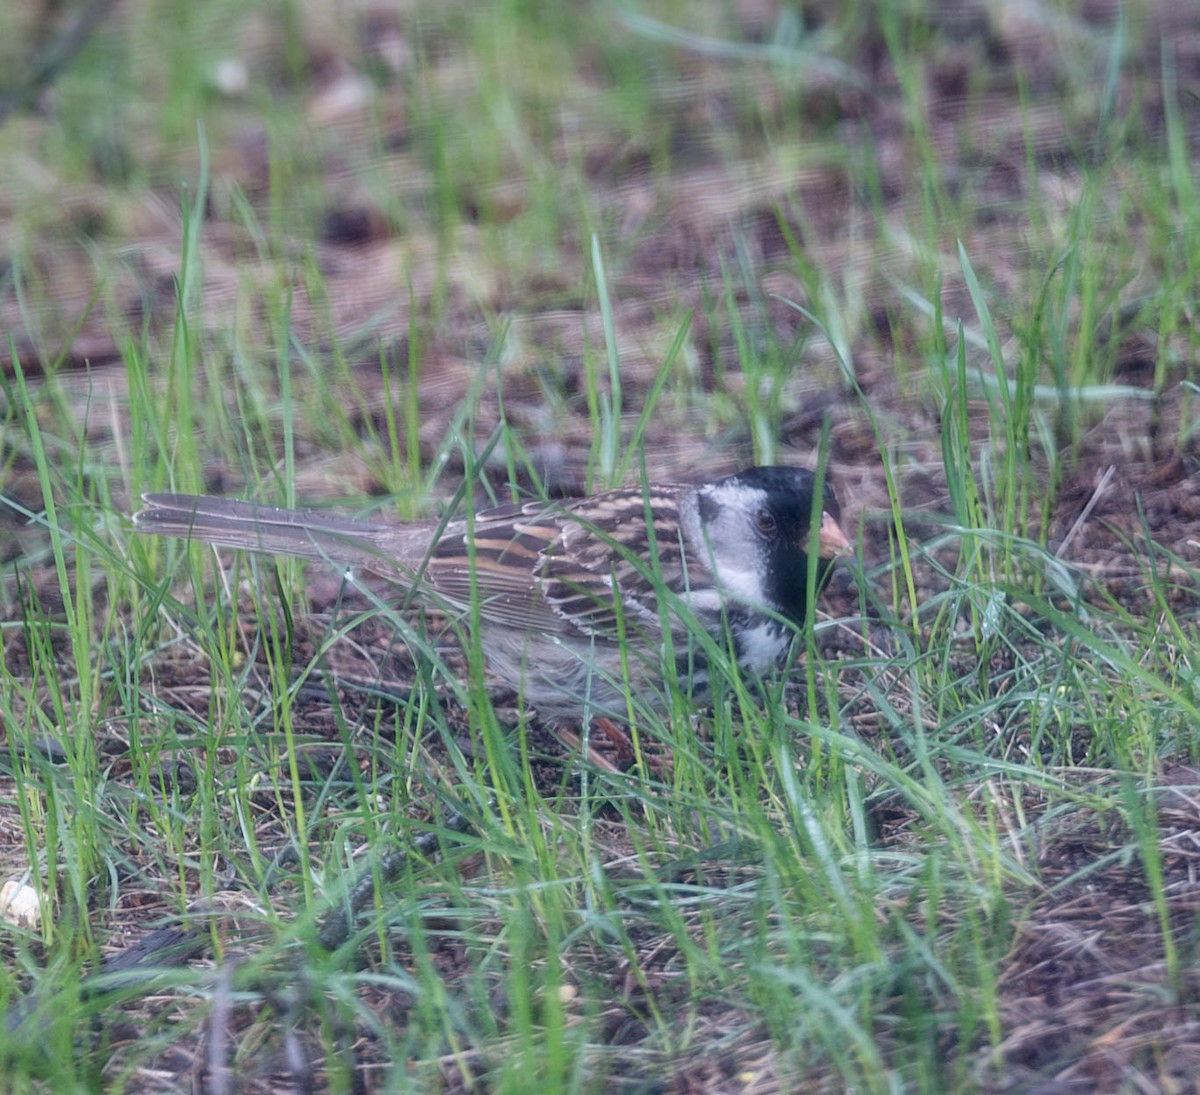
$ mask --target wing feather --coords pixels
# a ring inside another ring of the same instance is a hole
[[[477,597],[483,620],[505,627],[616,642],[622,630],[643,632],[657,648],[663,619],[658,596],[664,588],[686,600],[703,616],[712,599],[712,575],[686,550],[679,501],[688,488],[658,485],[649,489],[624,489],[566,503],[529,502],[480,511],[470,523],[459,518],[435,531],[428,525],[401,527],[203,497],[151,495],[136,521],[142,530],[189,536],[232,547],[291,554],[366,567],[465,611]],[[469,551],[468,530],[475,546]]]
[[[660,608],[660,593],[664,589],[688,601],[693,592],[712,585],[711,576],[685,548],[685,534],[680,522],[679,501],[685,488],[657,487],[648,497],[639,488],[608,493],[573,511],[558,540],[545,551],[538,575],[546,603],[581,632],[608,641],[617,641],[622,630],[654,633],[660,631],[664,618]],[[655,552],[646,551],[652,536]]]

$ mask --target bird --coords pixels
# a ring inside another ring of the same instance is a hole
[[[632,695],[664,708],[672,658],[676,678],[694,699],[710,695],[713,643],[731,654],[742,672],[759,678],[782,664],[798,629],[805,624],[810,590],[820,590],[834,561],[852,549],[838,522],[840,510],[834,487],[803,467],[757,466],[701,484],[650,483],[567,500],[522,502],[482,509],[467,518],[394,524],[198,495],[148,493],[132,521],[136,530],[260,553],[301,557],[374,572],[426,603],[477,623],[485,663],[545,719],[626,718]],[[810,577],[809,554],[814,544],[817,557]]]

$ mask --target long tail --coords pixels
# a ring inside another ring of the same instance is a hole
[[[135,528],[141,532],[201,540],[219,546],[268,554],[281,554],[325,561],[340,566],[359,566],[400,581],[411,581],[429,547],[430,531],[419,526],[404,527],[360,521],[319,512],[278,508],[207,496],[168,494],[147,494],[142,496],[145,508],[133,516]]]

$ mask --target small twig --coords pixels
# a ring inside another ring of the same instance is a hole
[[[116,0],[92,0],[81,12],[73,25],[45,50],[35,63],[33,71],[25,82],[12,87],[0,96],[0,125],[12,113],[19,109],[25,109],[34,103],[41,92],[55,82],[84,47],[108,10],[115,4]]]
[[[209,1023],[209,1043],[207,1049],[207,1089],[210,1095],[233,1095],[233,1076],[230,1061],[234,1053],[234,1040],[231,1034],[233,1026],[233,966],[227,962],[220,970],[212,993],[213,1008]]]
[[[1084,508],[1055,552],[1057,558],[1064,558],[1072,541],[1082,528],[1093,510],[1102,498],[1115,473],[1115,465],[1110,465],[1106,470],[1089,498]]]

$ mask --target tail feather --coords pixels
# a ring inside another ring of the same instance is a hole
[[[410,580],[429,546],[429,534],[418,527],[401,528],[312,511],[285,509],[207,496],[172,494],[147,494],[142,497],[145,508],[133,516],[135,528],[140,532],[200,540],[214,545],[267,554],[279,554],[319,560],[341,566],[361,566],[393,579]]]

